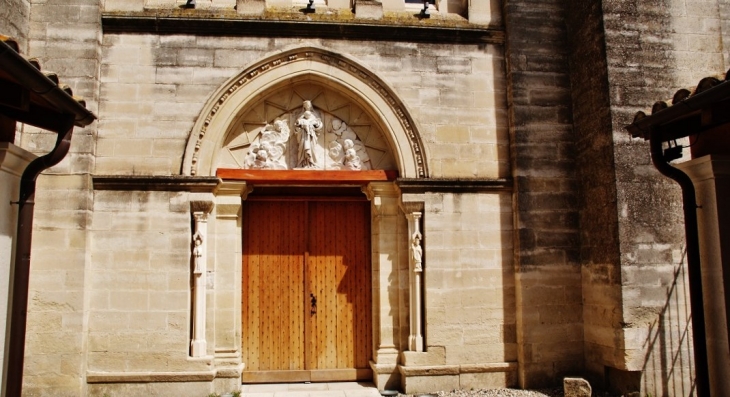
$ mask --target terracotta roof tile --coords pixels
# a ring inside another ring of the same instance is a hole
[[[73,95],[72,89],[67,85],[61,83],[56,73],[42,70],[38,59],[24,56],[20,52],[18,43],[14,38],[0,34],[0,40],[7,46],[0,46],[0,53],[7,64],[0,62],[0,78],[8,79],[15,84],[25,84],[32,81],[36,88],[31,88],[31,94],[38,97],[37,101],[46,102],[55,106],[59,106],[65,112],[72,112],[75,116],[75,123],[80,126],[87,125],[96,118],[91,112],[86,109],[86,103],[84,99]],[[43,82],[43,77],[31,72],[34,68],[38,71],[49,81]],[[23,83],[19,79],[22,74],[23,79],[30,79]],[[79,104],[83,109],[78,108]]]
[[[730,70],[728,70],[722,80],[716,77],[706,77],[700,80],[692,92],[685,88],[677,90],[673,96],[670,104],[665,101],[658,101],[653,104],[650,116],[642,111],[636,112],[632,124],[625,126],[634,137],[649,138],[649,131],[653,126],[664,125],[696,113],[710,104],[730,99]],[[671,138],[676,139],[678,135]]]
[[[725,75],[724,80],[721,80],[715,77],[706,77],[701,79],[693,91],[683,88],[676,91],[671,101],[672,106],[677,104],[689,98],[706,91],[730,80],[730,68]],[[656,101],[652,107],[652,115],[671,106],[664,101]],[[633,121],[635,122],[647,116],[642,110],[636,113]]]
[[[40,63],[38,59],[33,57],[32,58],[26,57],[20,53],[18,41],[11,37],[0,34],[0,41],[1,41],[9,45],[14,51],[22,56],[35,68],[40,71],[56,85],[73,98],[83,106],[86,107],[86,101],[81,97],[74,96],[72,90],[68,85],[60,83],[58,76],[55,72],[46,71],[42,71]]]

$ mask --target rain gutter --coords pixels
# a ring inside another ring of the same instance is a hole
[[[705,323],[705,319],[701,273],[700,247],[698,229],[697,204],[694,185],[689,176],[681,170],[672,166],[665,160],[662,146],[663,140],[660,133],[653,129],[649,135],[651,158],[656,169],[662,174],[678,183],[682,190],[685,232],[687,251],[687,260],[691,313],[691,318],[693,333],[693,346],[697,396],[702,397],[710,396],[710,388]]]
[[[710,388],[703,292],[701,276],[701,265],[696,196],[693,182],[686,173],[670,165],[664,154],[662,143],[696,134],[728,121],[722,117],[706,117],[703,113],[719,103],[728,101],[730,97],[730,70],[723,81],[710,77],[700,80],[694,94],[685,89],[677,91],[670,106],[663,102],[654,103],[651,116],[647,116],[642,112],[637,113],[633,123],[625,127],[634,138],[642,138],[649,141],[652,161],[655,167],[660,173],[677,182],[682,190],[690,297],[690,303],[692,318],[694,359],[697,395],[701,397],[710,396]],[[699,121],[682,124],[691,117],[699,117]]]

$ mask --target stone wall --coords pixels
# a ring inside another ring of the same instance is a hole
[[[393,87],[418,122],[426,148],[431,177],[493,178],[509,176],[502,50],[497,46],[460,45],[456,46],[404,43],[384,43],[320,40],[250,38],[244,41],[238,38],[167,35],[104,35],[104,55],[101,67],[101,94],[98,148],[96,174],[177,174],[181,172],[181,156],[190,131],[204,104],[217,87],[250,64],[276,51],[303,46],[318,46],[352,57],[377,74]]]
[[[603,6],[614,151],[623,295],[623,318],[621,323],[622,355],[618,369],[624,371],[644,371],[641,380],[642,393],[686,395],[690,393],[691,341],[687,298],[683,218],[678,186],[673,182],[659,175],[651,164],[647,145],[631,141],[623,127],[631,122],[636,111],[645,110],[657,100],[670,98],[678,88],[695,86],[702,77],[724,73],[725,66],[721,50],[720,23],[717,1],[694,3],[661,1],[654,3],[605,2]],[[609,375],[608,384],[613,388],[614,381]],[[662,357],[674,357],[671,361]]]
[[[179,175],[188,135],[204,104],[219,86],[254,62],[284,49],[306,46],[321,47],[345,55],[377,74],[394,89],[418,123],[427,155],[431,176],[439,178],[497,178],[509,176],[508,146],[502,49],[494,45],[448,45],[322,40],[216,37],[186,35],[108,34],[103,37],[101,65],[100,117],[94,174],[139,175]],[[120,195],[109,192],[97,192],[94,199],[94,229],[91,240],[93,254],[88,286],[93,298],[89,303],[89,371],[95,383],[89,391],[114,391],[103,372],[156,371],[198,373],[197,363],[186,363],[188,330],[172,329],[158,317],[182,314],[176,305],[189,303],[189,297],[167,280],[153,293],[145,291],[160,274],[150,258],[156,255],[188,255],[189,221],[169,213],[163,193]],[[516,361],[514,279],[511,254],[511,205],[508,193],[489,195],[435,194],[425,218],[434,242],[424,241],[426,258],[433,252],[433,275],[427,277],[434,310],[425,329],[428,348],[441,353],[440,365],[497,363],[500,370],[483,375],[479,367],[462,376],[465,387],[514,384],[514,368],[502,364]],[[395,346],[404,350],[407,333],[407,289],[379,309],[393,325],[379,325],[392,333]],[[215,303],[209,303],[209,320],[216,323],[209,335],[234,349],[241,342],[230,340],[234,325],[217,326],[226,322]],[[122,274],[122,285],[111,285],[112,269],[119,271],[117,260],[134,250],[124,262],[124,273],[134,273],[139,285],[128,284]],[[400,284],[407,287],[407,255],[400,255],[393,277],[403,277]],[[152,301],[164,301],[167,307],[154,309],[165,314],[136,322],[128,319],[152,311]],[[187,257],[164,260],[160,265],[187,272]],[[165,353],[140,340],[146,331],[152,341],[165,335]],[[121,315],[128,326],[113,333],[109,327]],[[476,245],[478,249],[446,252],[455,245],[464,248]],[[158,225],[152,222],[152,213],[166,220]],[[142,389],[124,388],[125,393],[141,393]],[[162,235],[175,240],[174,249]],[[122,300],[110,300],[117,295],[130,297]],[[457,315],[470,317],[455,322]]]
[[[28,315],[28,332],[26,342],[23,392],[45,395],[51,390],[59,396],[76,396],[84,389],[86,334],[86,269],[92,254],[88,250],[88,237],[87,228],[90,224],[90,177],[81,175],[47,175],[39,178],[35,209]]]
[[[575,148],[571,115],[570,87],[563,2],[557,1],[541,2],[508,0],[503,3],[507,40],[506,47],[509,118],[510,122],[510,150],[514,183],[514,207],[515,237],[514,248],[516,275],[518,357],[520,362],[519,382],[521,387],[535,387],[557,382],[564,375],[581,371],[583,367],[583,337],[578,222],[578,196],[575,167]]]
[[[75,128],[70,151],[63,162],[39,177],[36,198],[29,304],[24,393],[42,395],[77,396],[85,393],[85,383],[88,315],[88,268],[91,263],[91,250],[89,230],[91,224],[92,196],[90,173],[93,169],[96,127],[95,122],[85,129]],[[62,82],[71,86],[75,95],[83,97],[89,110],[97,112],[98,75],[101,31],[100,20],[100,0],[40,1],[32,0],[31,5],[28,55],[39,58],[43,70],[56,72]],[[22,146],[38,154],[48,152],[56,135],[26,127],[20,139]]]
[[[190,219],[187,193],[93,191],[89,175],[179,175],[191,130],[205,104],[223,83],[253,63],[284,50],[311,45],[339,53],[376,74],[392,88],[416,122],[432,178],[473,179],[514,178],[513,192],[432,192],[424,194],[425,338],[427,353],[398,358],[407,367],[441,366],[445,375],[439,380],[425,380],[421,386],[448,388],[512,384],[533,388],[559,382],[565,374],[587,373],[594,381],[624,392],[636,387],[649,394],[690,394],[691,358],[681,207],[677,187],[654,170],[645,144],[631,141],[623,126],[657,99],[668,99],[677,88],[694,86],[701,77],[723,73],[728,66],[724,39],[727,35],[726,2],[558,1],[505,0],[503,4],[506,44],[448,44],[317,39],[197,36],[190,34],[101,34],[99,0],[33,0],[27,37],[28,54],[41,58],[44,69],[55,71],[100,117],[100,122],[75,133],[68,159],[40,178],[37,198],[29,327],[35,330],[27,342],[26,393],[62,395],[114,392],[102,374],[142,371],[185,372],[201,396],[209,391],[207,361],[189,361],[189,269]],[[211,335],[231,352],[238,346],[228,330],[237,309],[233,290],[213,291],[209,302]],[[402,349],[406,343],[407,261],[404,241],[398,241],[396,314],[381,311],[380,316],[391,315],[392,345]],[[239,260],[236,210],[231,210],[217,237],[231,254],[218,278],[231,277]],[[26,128],[19,141],[32,152],[45,152],[52,134]],[[128,395],[186,390],[184,382],[173,385],[136,384],[125,389]],[[21,11],[2,20],[22,38],[25,1],[5,2]],[[404,235],[404,219],[391,228]],[[394,196],[389,196],[391,215],[397,212]],[[495,373],[479,365],[502,364]],[[236,191],[229,206],[241,205]],[[106,3],[124,9],[128,2]],[[94,384],[87,386],[87,368]],[[135,10],[144,2],[129,2]]]
[[[30,0],[0,0],[0,34],[12,37],[16,39],[19,45],[21,53],[26,53],[28,41],[30,18]]]
[[[181,377],[194,373],[198,376],[211,371],[209,359],[189,360],[190,294],[190,206],[187,193],[172,192],[116,191],[96,191],[94,201],[91,251],[92,259],[87,288],[90,292],[88,304],[88,371],[90,383],[106,383],[109,379],[108,374],[141,373],[179,373]],[[210,385],[205,382],[195,382],[179,386],[191,393],[195,389],[200,396],[210,393]],[[138,390],[134,388],[124,389],[128,396],[143,392],[149,386],[143,386]],[[99,393],[110,392],[107,385],[93,385],[92,390]]]
[[[642,394],[690,394],[692,355],[684,249],[683,218],[678,186],[660,175],[650,162],[648,145],[631,141],[623,127],[631,122],[636,111],[645,110],[657,100],[668,100],[679,87],[692,88],[702,77],[724,73],[719,5],[715,1],[687,4],[680,2],[575,2],[566,17],[573,56],[571,64],[575,126],[583,195],[581,215],[585,334],[586,342],[586,371],[598,382],[613,390],[623,392],[641,389]]]
[[[432,364],[459,366],[511,363],[517,362],[517,344],[515,288],[512,248],[512,207],[510,193],[434,194],[426,195],[424,219],[424,230],[427,266],[424,285],[427,351],[433,356],[441,355],[439,363],[435,358]],[[514,369],[492,373],[466,373],[462,372],[450,383],[442,386],[462,389],[513,386],[517,383]]]
[[[615,366],[615,351],[620,348],[620,343],[615,334],[620,333],[622,317],[621,304],[622,300],[615,176],[606,58],[601,2],[574,1],[569,4],[566,19],[571,57],[570,64],[574,128],[576,143],[576,166],[582,192],[580,203],[580,234],[583,296],[583,312],[586,372],[596,386],[603,383],[604,365]]]

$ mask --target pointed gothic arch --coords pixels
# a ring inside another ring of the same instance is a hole
[[[204,107],[190,134],[184,155],[182,174],[203,176],[215,174],[219,159],[218,154],[230,137],[232,126],[240,120],[246,109],[261,102],[266,95],[288,86],[305,83],[313,85],[348,98],[364,112],[382,134],[401,177],[410,178],[423,178],[429,175],[424,149],[417,126],[404,104],[384,81],[366,68],[349,58],[320,48],[306,47],[286,51],[257,62],[223,84],[209,100]],[[268,124],[275,120],[260,120]]]

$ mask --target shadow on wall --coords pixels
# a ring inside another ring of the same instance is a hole
[[[689,295],[686,271],[686,254],[682,261],[675,268],[671,285],[667,287],[666,300],[657,320],[648,326],[648,334],[642,348],[646,352],[644,359],[642,387],[642,394],[657,396],[681,395],[686,396],[694,395],[695,390],[694,371],[691,365],[692,359],[692,343],[691,314],[688,301]],[[691,384],[687,384],[687,379],[692,379]]]

